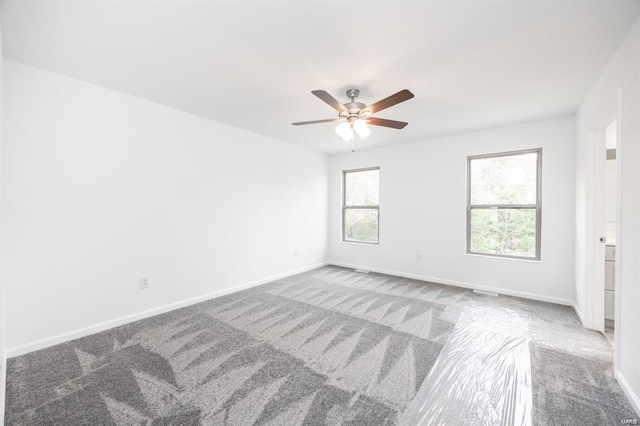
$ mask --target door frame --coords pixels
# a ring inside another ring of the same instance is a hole
[[[605,190],[606,168],[606,127],[616,119],[616,185],[617,220],[616,233],[616,277],[619,277],[620,260],[620,250],[619,246],[621,225],[620,216],[621,160],[622,154],[621,143],[621,89],[617,89],[612,95],[597,124],[596,128],[590,130],[587,138],[586,163],[587,198],[586,233],[586,296],[584,326],[591,329],[604,332],[605,322],[605,272],[605,250],[606,242],[601,242],[600,238],[605,237],[605,210],[606,194]],[[615,324],[618,325],[619,303],[618,283],[616,283]]]

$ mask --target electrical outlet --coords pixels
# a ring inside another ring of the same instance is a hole
[[[148,277],[144,277],[139,279],[139,287],[141,290],[144,289],[148,289],[150,285],[150,280]]]
[[[416,259],[416,261],[421,262],[422,260],[422,256],[421,254],[417,254]]]
[[[294,251],[294,255],[295,257],[299,257],[300,255],[300,251],[299,249],[295,249]]]

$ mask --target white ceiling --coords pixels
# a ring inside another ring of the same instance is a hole
[[[372,136],[356,143],[356,150],[574,113],[584,96],[640,13],[640,0],[367,1],[181,1],[117,0],[13,1],[3,1],[0,11],[5,57],[63,74],[322,152],[332,153],[350,150],[348,144],[338,140],[333,123],[293,128],[290,122],[329,118],[338,114],[309,92],[317,88],[326,90],[345,103],[345,91],[352,86],[361,90],[361,102],[371,103],[405,88],[411,90],[416,98],[376,114],[380,117],[410,122],[403,131],[372,126]]]

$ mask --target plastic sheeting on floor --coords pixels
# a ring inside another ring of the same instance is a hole
[[[530,324],[528,320],[513,310],[490,307],[473,307],[464,310],[450,337],[443,348],[434,366],[401,419],[400,425],[454,425],[467,424],[498,425],[532,425],[532,391],[529,343]]]

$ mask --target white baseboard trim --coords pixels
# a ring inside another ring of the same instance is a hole
[[[6,388],[6,361],[7,357],[6,354],[1,354],[2,358],[0,361],[1,366],[0,375],[0,426],[4,425],[5,402]]]
[[[384,274],[406,278],[419,280],[465,288],[482,290],[504,295],[517,297],[547,302],[569,306],[574,306],[574,300],[517,291],[510,290],[471,283],[456,281],[440,278],[389,270],[361,265],[356,265],[342,262],[332,261],[326,262],[332,265],[355,269],[361,269]]]
[[[205,301],[287,277],[312,270],[327,265],[329,262],[322,262],[316,264],[246,283],[229,288],[173,303],[168,304],[137,313],[121,317],[87,327],[64,333],[18,346],[11,348],[7,350],[7,358],[11,358],[41,349],[100,332],[132,322]]]
[[[631,403],[638,416],[640,417],[640,398],[635,393],[627,381],[619,370],[614,371],[614,376],[620,385],[624,392],[627,397]]]
[[[572,305],[572,306],[581,323],[584,328],[585,326],[584,317],[582,312],[581,311],[574,302]]]

